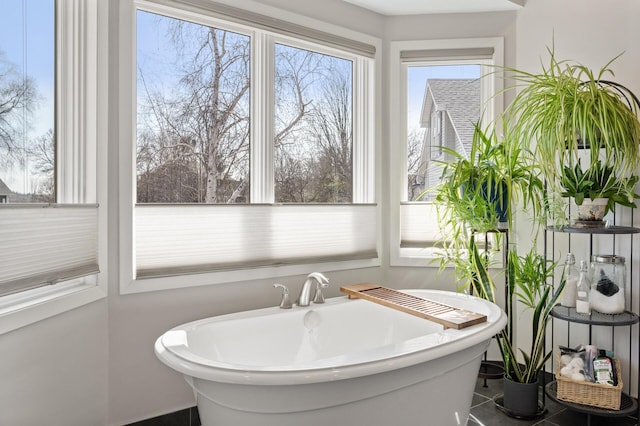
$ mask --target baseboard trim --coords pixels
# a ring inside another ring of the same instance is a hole
[[[198,409],[196,406],[148,419],[147,419],[126,425],[127,426],[165,426],[169,425],[174,426],[201,426]]]

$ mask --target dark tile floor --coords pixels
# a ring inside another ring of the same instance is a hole
[[[520,420],[509,417],[497,408],[494,401],[495,396],[502,394],[502,379],[486,380],[486,388],[484,379],[478,379],[472,404],[470,420],[467,426],[532,426],[536,425],[549,426],[629,426],[638,424],[637,419],[630,417],[604,417],[592,416],[589,420],[588,415],[570,410],[546,397],[545,402],[546,413],[540,418],[533,420]]]
[[[468,426],[627,426],[638,425],[636,418],[628,417],[601,417],[593,416],[589,419],[587,415],[570,410],[546,397],[545,402],[545,413],[541,418],[533,420],[519,420],[508,416],[496,407],[494,399],[502,394],[502,379],[486,380],[478,378],[477,381]],[[183,410],[163,416],[131,424],[127,426],[196,426],[200,425],[197,407]]]

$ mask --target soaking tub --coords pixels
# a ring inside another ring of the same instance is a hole
[[[492,337],[504,327],[506,320],[504,312],[491,302],[463,294],[433,290],[404,290],[410,294],[487,315],[487,322],[459,330],[445,329],[439,324],[364,300],[350,300],[346,296],[327,299],[326,303],[290,309],[268,308],[203,319],[172,328],[156,340],[155,349],[157,357],[168,366],[183,374],[194,392],[203,426],[338,426],[347,425],[388,426],[441,426],[466,425],[481,358]]]

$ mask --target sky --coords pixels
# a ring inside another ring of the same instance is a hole
[[[27,137],[34,138],[43,134],[54,126],[54,0],[0,0],[0,50],[2,54],[0,60],[14,65],[19,75],[27,75],[35,81],[39,98],[37,106],[30,122],[30,130]],[[29,169],[21,170],[0,165],[0,179],[4,180],[11,189],[18,192],[28,192],[30,185],[29,180],[30,176]]]

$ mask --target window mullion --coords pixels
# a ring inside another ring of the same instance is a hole
[[[374,125],[375,121],[373,104],[374,94],[374,79],[370,78],[372,61],[365,58],[359,58],[354,61],[353,84],[353,126],[352,130],[353,134],[353,203],[375,203],[375,162],[373,152],[375,144],[371,143],[375,133]]]
[[[274,134],[274,83],[275,64],[274,54],[275,50],[273,37],[264,33],[256,32],[253,36],[252,42],[251,81],[251,97],[250,170],[250,202],[255,203],[273,203],[275,198],[274,181],[274,148],[273,144]]]
[[[95,139],[96,113],[95,106],[86,100],[95,98],[97,87],[96,73],[91,71],[97,70],[97,45],[96,36],[93,30],[97,25],[96,4],[83,0],[57,1],[59,21],[56,30],[58,57],[56,67],[56,110],[57,114],[56,133],[57,147],[56,162],[57,166],[56,181],[57,202],[62,203],[95,202],[96,198],[95,187],[96,154],[94,143],[86,143]]]

